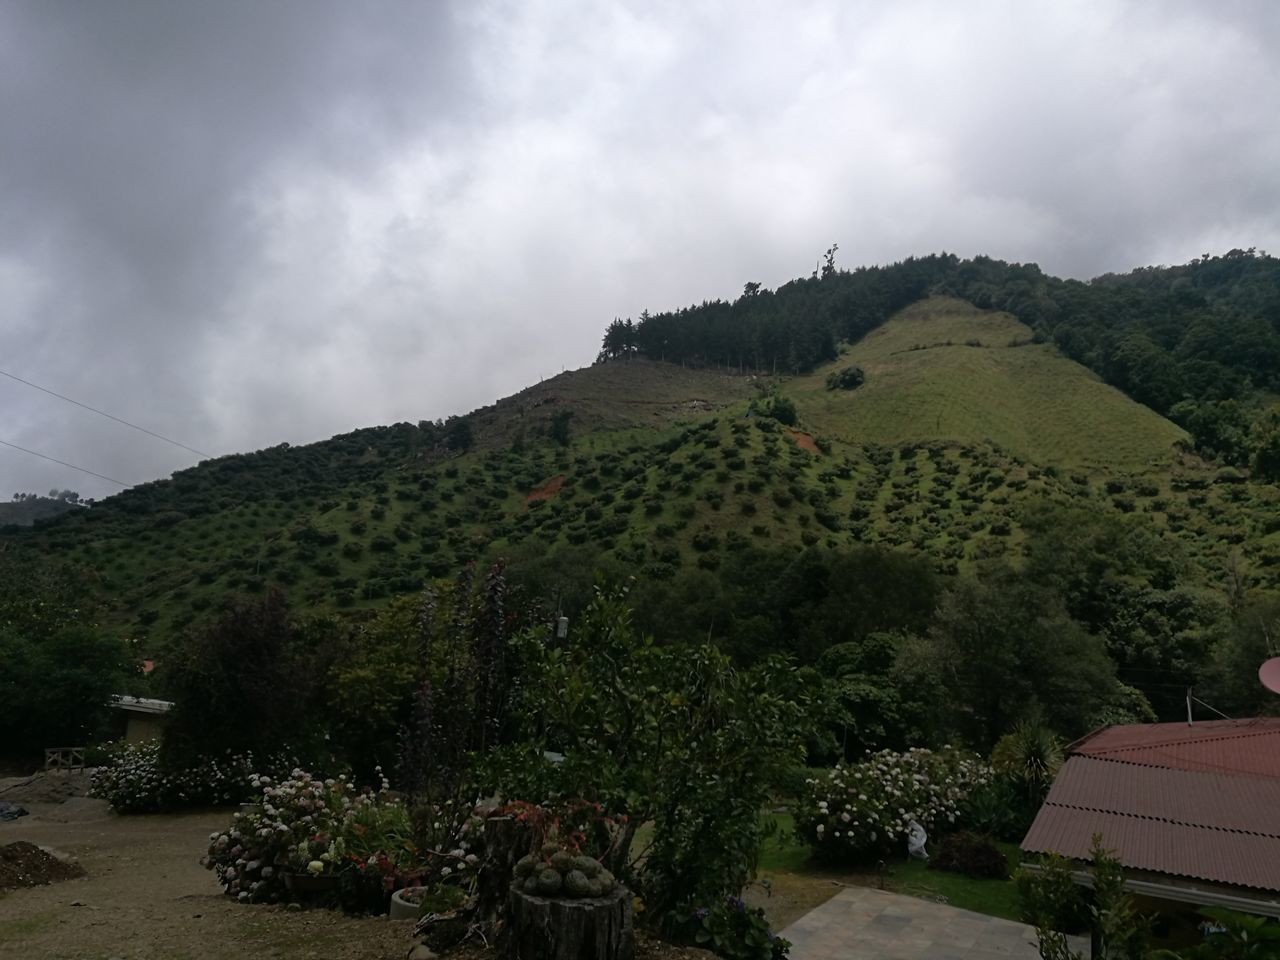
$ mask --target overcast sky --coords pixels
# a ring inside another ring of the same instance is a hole
[[[319,439],[361,426],[462,413],[559,371],[590,363],[609,319],[738,293],[748,279],[774,286],[808,272],[833,240],[844,268],[944,250],[1040,263],[1050,273],[1082,277],[1250,246],[1280,252],[1280,3],[1251,3],[911,3],[468,3],[247,0],[0,0],[0,368],[214,455]],[[132,484],[166,475],[198,457],[0,377],[0,438]],[[116,486],[0,446],[0,494],[57,487],[102,497]]]

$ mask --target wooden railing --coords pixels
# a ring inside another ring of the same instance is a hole
[[[83,770],[85,766],[85,747],[61,747],[59,748],[46,748],[44,768],[47,771],[66,771]]]

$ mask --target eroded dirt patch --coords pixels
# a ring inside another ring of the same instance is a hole
[[[536,501],[543,500],[550,500],[557,494],[562,487],[565,479],[564,475],[557,475],[549,480],[543,485],[535,489],[528,494],[525,499],[526,506]]]
[[[786,432],[796,444],[800,448],[814,454],[819,454],[820,451],[812,435],[803,431],[788,428]]]

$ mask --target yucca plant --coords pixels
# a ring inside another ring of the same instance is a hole
[[[1062,745],[1058,737],[1035,716],[1021,721],[997,742],[991,756],[991,764],[998,773],[1008,777],[1024,789],[1029,802],[1035,804],[1042,802],[1063,761]]]

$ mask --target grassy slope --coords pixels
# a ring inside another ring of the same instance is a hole
[[[750,399],[754,394],[751,378],[637,359],[565,372],[473,413],[483,451],[508,447],[522,429],[529,438],[545,429],[554,410],[573,409],[572,432],[581,437],[600,432],[632,434],[666,429],[676,423],[695,420]],[[620,438],[612,437],[609,442],[615,446]]]
[[[837,361],[863,365],[869,381],[855,392],[826,391],[826,369],[779,384],[797,401],[804,428],[830,444],[827,452],[803,451],[771,421],[745,416],[756,380],[641,361],[614,363],[561,375],[475,413],[477,449],[445,461],[421,448],[411,424],[209,464],[150,489],[145,509],[101,505],[12,537],[95,568],[115,606],[107,622],[134,635],[164,639],[235,591],[254,592],[278,581],[303,608],[353,611],[375,608],[472,558],[501,553],[539,560],[551,549],[601,548],[644,576],[667,578],[694,566],[714,567],[743,544],[839,546],[872,542],[924,552],[946,573],[983,558],[1019,556],[1021,508],[1035,499],[1082,503],[1102,513],[1137,513],[1158,532],[1182,541],[1206,584],[1218,584],[1232,551],[1266,583],[1280,581],[1280,529],[1276,488],[1215,481],[1219,471],[1171,453],[1180,430],[1041,346],[908,348],[919,342],[979,340],[1005,344],[1026,332],[1008,317],[936,298],[905,311]],[[571,447],[558,447],[543,436],[555,411],[573,409]],[[536,507],[525,502],[529,492],[559,475],[565,488]],[[309,485],[272,495],[277,485],[301,473]]]
[[[1187,436],[1179,427],[1102,382],[1089,370],[1063,357],[1051,345],[1031,343],[1031,330],[1008,314],[980,310],[962,301],[936,296],[907,309],[853,347],[832,367],[798,379],[790,388],[806,421],[818,430],[851,442],[900,444],[905,441],[953,440],[964,443],[986,440],[1037,464],[1114,471],[1168,470],[1173,460],[1174,444]],[[824,379],[830,369],[859,365],[867,376],[865,385],[853,392],[825,390]]]

